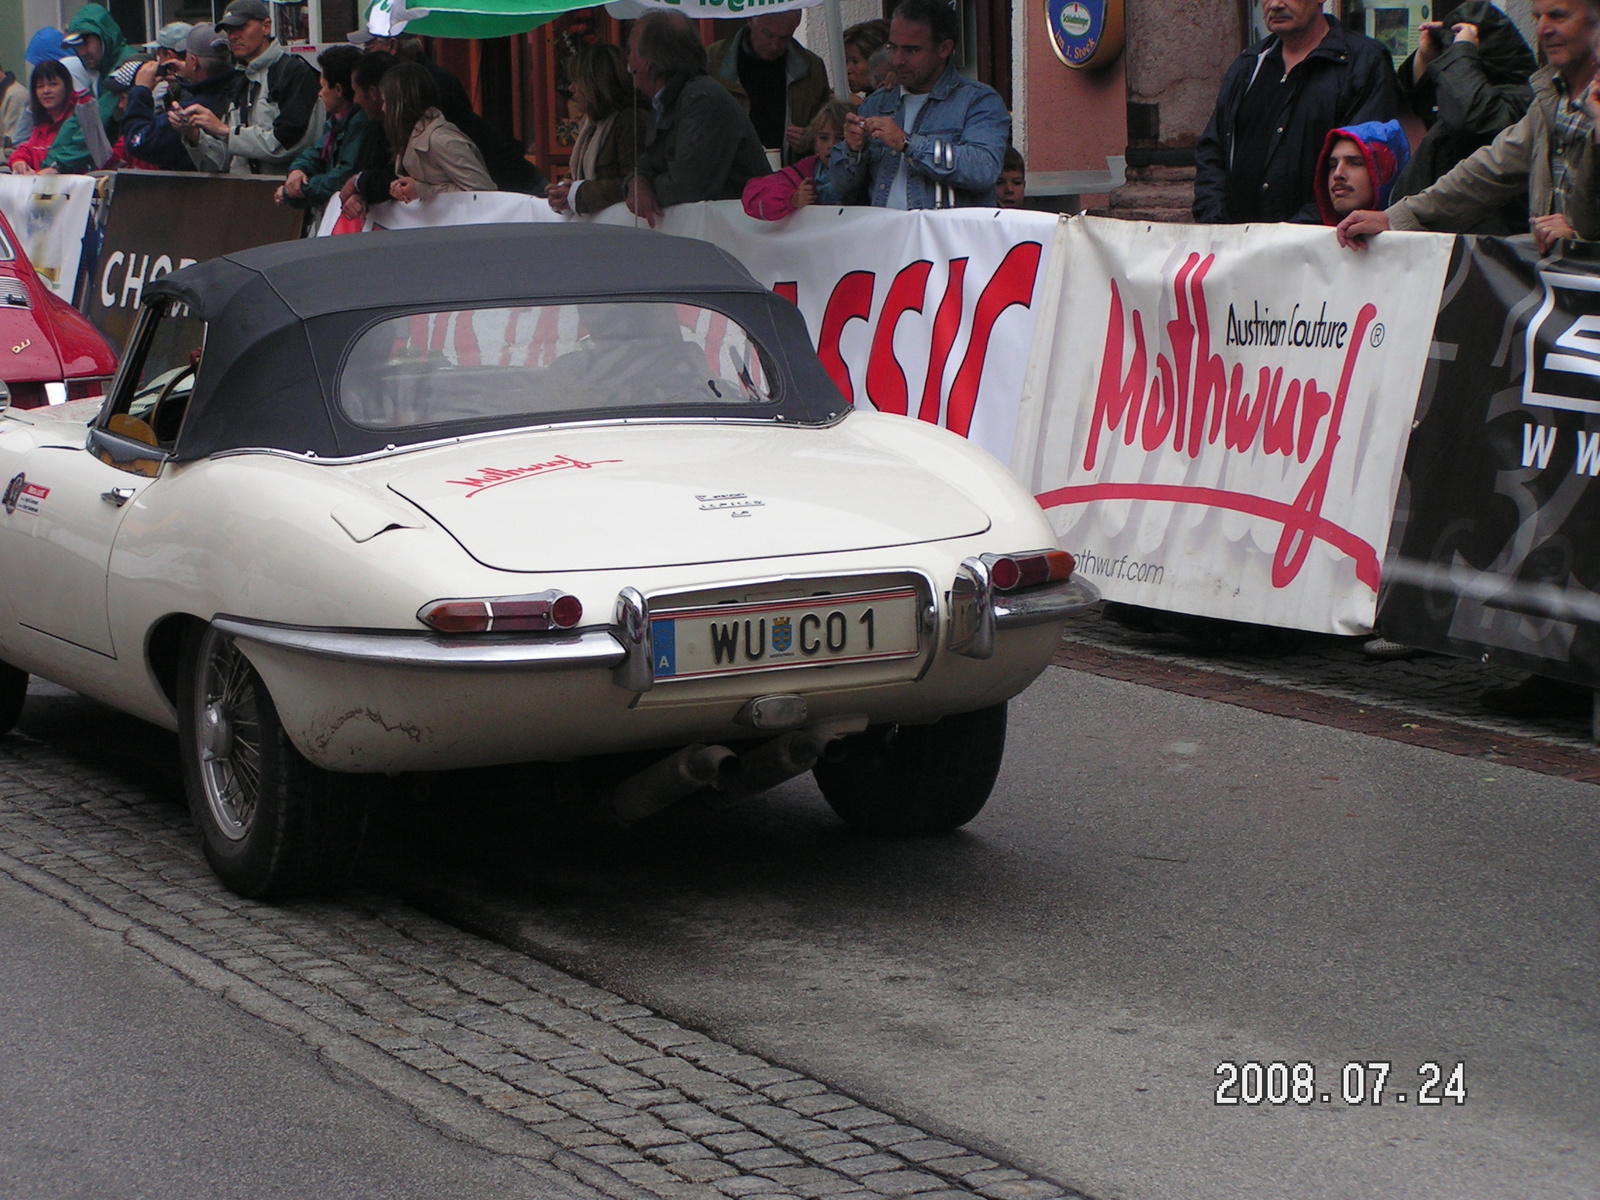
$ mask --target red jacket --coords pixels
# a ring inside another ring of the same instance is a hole
[[[68,104],[57,121],[41,125],[36,124],[27,140],[15,148],[8,162],[14,171],[19,163],[36,172],[40,169],[59,131],[76,109]]]

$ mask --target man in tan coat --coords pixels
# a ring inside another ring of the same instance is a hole
[[[796,43],[794,36],[801,18],[795,10],[751,17],[734,36],[717,42],[708,48],[709,73],[731,92],[750,117],[767,149],[783,148],[785,163],[802,156],[805,128],[832,95],[825,65],[820,57]]]
[[[10,72],[0,66],[0,147],[9,152],[15,141],[15,132],[29,99],[27,82],[19,80]]]
[[[1340,245],[1359,250],[1368,236],[1388,229],[1464,231],[1518,195],[1527,195],[1532,233],[1542,254],[1561,238],[1600,239],[1600,204],[1595,177],[1600,161],[1595,144],[1595,121],[1587,102],[1597,69],[1593,41],[1600,28],[1600,15],[1588,0],[1533,0],[1539,43],[1547,63],[1529,79],[1535,95],[1529,113],[1424,190],[1379,211],[1363,210],[1348,214],[1337,227]]]

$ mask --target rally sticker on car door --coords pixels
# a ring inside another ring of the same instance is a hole
[[[6,514],[10,515],[18,511],[37,516],[41,510],[42,502],[49,496],[50,488],[41,485],[28,483],[24,474],[18,474],[9,482],[0,500]]]
[[[839,595],[671,610],[652,615],[653,672],[658,681],[728,675],[819,665],[915,657],[920,651],[920,602],[916,590],[908,587]]]

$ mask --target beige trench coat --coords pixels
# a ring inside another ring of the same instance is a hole
[[[1424,191],[1400,200],[1385,211],[1392,229],[1450,231],[1463,229],[1525,191],[1532,217],[1551,214],[1553,203],[1550,137],[1560,96],[1552,67],[1543,67],[1530,78],[1535,94],[1532,106],[1522,119],[1500,133],[1493,142],[1467,157]],[[1600,156],[1591,138],[1574,149],[1571,166],[1576,180],[1566,215],[1581,239],[1600,239],[1600,199],[1594,174],[1600,169]]]
[[[494,191],[495,187],[479,149],[459,128],[445,120],[438,110],[429,108],[414,129],[399,162],[399,173],[411,177],[415,182],[418,196],[425,199],[448,191]]]

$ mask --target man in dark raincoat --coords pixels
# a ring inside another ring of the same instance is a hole
[[[1468,0],[1437,21],[1422,24],[1419,48],[1398,71],[1400,90],[1429,129],[1393,188],[1393,201],[1420,192],[1525,115],[1534,95],[1528,79],[1537,66],[1534,55],[1510,19],[1500,9],[1484,0]],[[1526,232],[1529,223],[1526,197],[1520,197],[1460,232],[1506,236]]]

